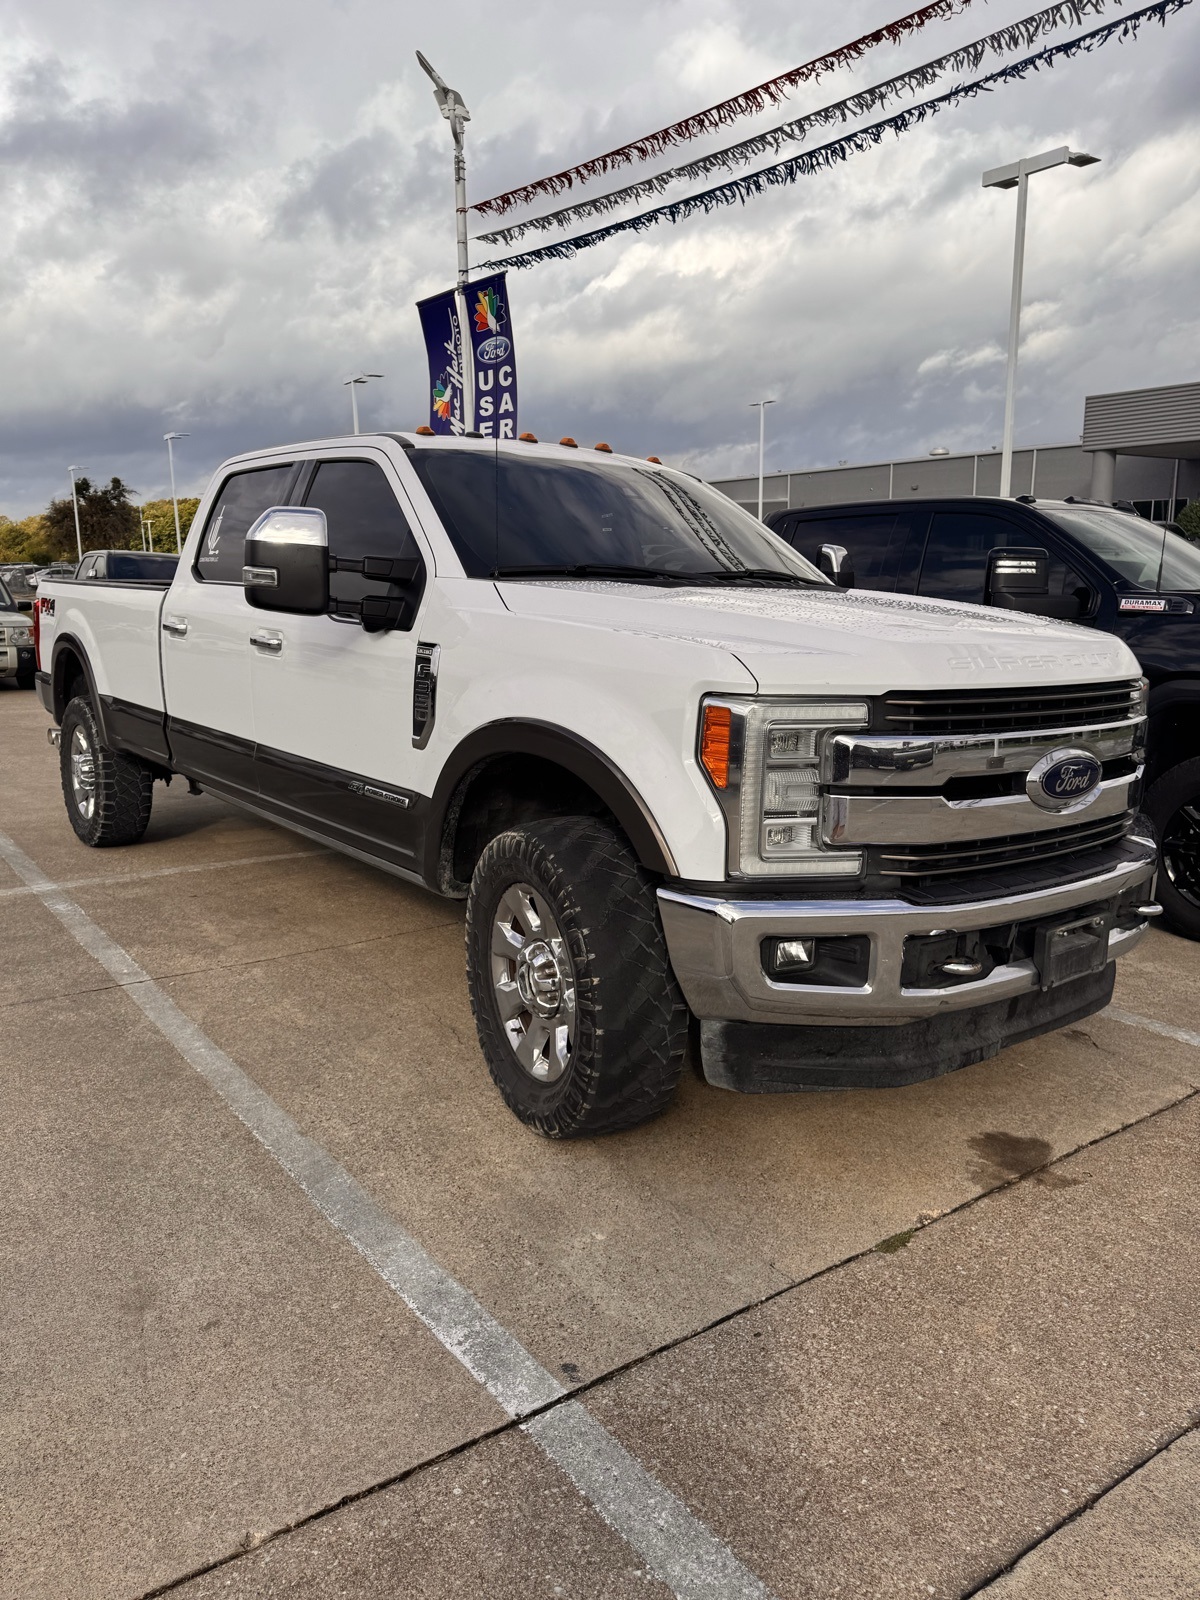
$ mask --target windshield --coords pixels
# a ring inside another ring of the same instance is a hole
[[[1104,507],[1043,508],[1048,518],[1076,538],[1096,557],[1135,587],[1152,590],[1200,590],[1200,549],[1177,534],[1133,515]]]
[[[0,579],[0,609],[16,609],[14,600],[11,593],[3,579]]]
[[[469,576],[536,575],[596,569],[598,575],[689,580],[754,577],[827,586],[827,580],[808,562],[722,493],[679,472],[618,462],[544,460],[510,451],[489,452],[440,448],[415,451],[409,456]]]

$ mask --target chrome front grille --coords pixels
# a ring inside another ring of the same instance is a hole
[[[1077,685],[1041,691],[1004,689],[897,692],[880,697],[872,727],[880,733],[929,735],[946,734],[980,734],[1074,728],[1114,723],[1144,715],[1143,690],[1140,679],[1115,683]]]
[[[902,847],[880,847],[873,857],[877,871],[907,880],[933,878],[964,877],[983,872],[994,873],[1013,868],[1087,854],[1119,843],[1130,827],[1135,813],[1130,812],[1072,826],[1048,829],[1036,835],[1022,834],[977,841],[968,846],[959,843],[910,845]]]

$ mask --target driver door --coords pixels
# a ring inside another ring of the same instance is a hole
[[[418,871],[422,808],[418,808],[421,753],[413,745],[413,697],[419,605],[408,610],[408,627],[367,633],[352,608],[366,596],[398,594],[394,585],[353,572],[330,571],[331,612],[345,605],[342,615],[300,615],[262,610],[253,611],[251,677],[259,789],[263,802],[285,819],[333,836],[341,843],[413,871]],[[366,455],[322,458],[309,464],[297,501],[324,510],[333,561],[373,557],[426,559],[415,538],[386,457]]]

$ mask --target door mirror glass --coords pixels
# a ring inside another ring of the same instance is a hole
[[[243,584],[247,601],[255,608],[303,614],[324,614],[329,606],[328,535],[324,511],[311,507],[275,507],[269,508],[259,516],[246,533]]]
[[[839,587],[848,589],[855,587],[855,574],[852,560],[846,548],[840,544],[826,543],[820,546],[818,561],[819,570]]]
[[[989,552],[985,584],[985,603],[1012,609],[1023,609],[1027,600],[1049,596],[1049,554],[1041,548],[999,547]]]
[[[21,599],[16,600],[16,610],[23,612],[32,612],[33,608],[33,602],[29,600]]]

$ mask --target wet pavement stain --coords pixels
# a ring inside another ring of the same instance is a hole
[[[999,1131],[977,1134],[966,1142],[979,1159],[968,1165],[968,1177],[982,1187],[990,1187],[1007,1179],[1030,1175],[1034,1182],[1045,1188],[1058,1189],[1076,1186],[1081,1180],[1050,1170],[1042,1170],[1053,1158],[1053,1148],[1045,1139]]]

